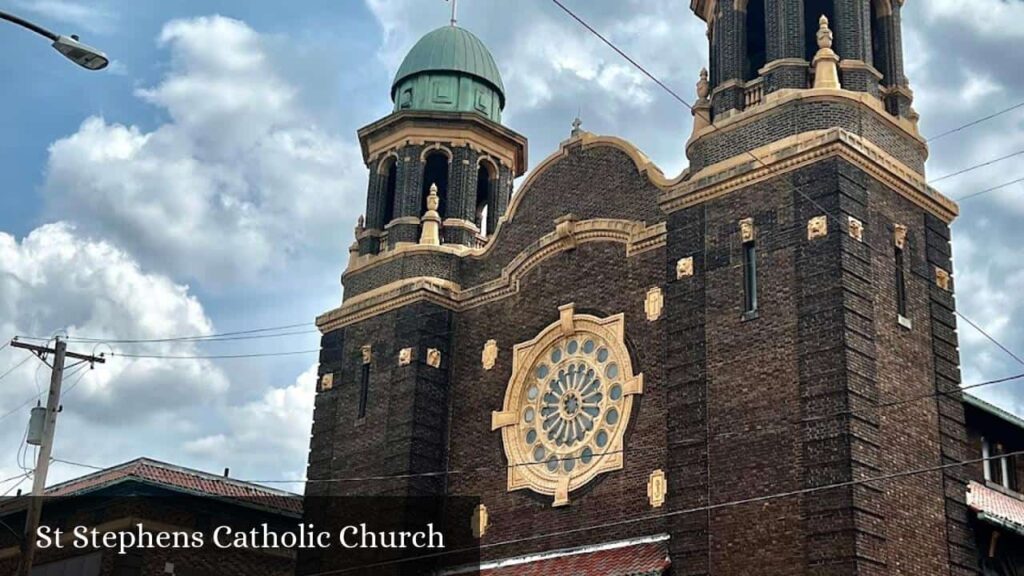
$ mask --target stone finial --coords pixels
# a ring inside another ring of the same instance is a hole
[[[819,30],[817,33],[817,41],[819,49],[832,48],[833,39],[834,37],[832,32],[829,27],[829,21],[826,15],[823,14],[819,19]]]
[[[700,77],[696,85],[697,89],[698,100],[693,106],[691,110],[694,117],[693,132],[695,136],[700,131],[705,129],[711,125],[711,104],[708,98],[710,91],[708,79],[708,72],[706,68],[701,68]]]
[[[839,78],[838,71],[839,56],[832,50],[833,34],[829,27],[829,19],[823,14],[819,20],[820,27],[817,33],[817,41],[819,48],[811,64],[815,71],[814,88],[841,89]]]
[[[571,125],[572,126],[571,135],[573,137],[579,136],[583,132],[581,128],[582,124],[582,121],[578,115],[574,120]]]
[[[441,244],[440,240],[441,218],[437,211],[439,207],[440,200],[436,183],[431,184],[427,200],[427,210],[424,214],[421,220],[421,231],[420,244],[425,245],[439,246]]]
[[[706,100],[710,93],[709,79],[708,81],[709,74],[707,68],[702,68],[700,72],[700,77],[696,85],[697,89],[697,94],[700,100]]]

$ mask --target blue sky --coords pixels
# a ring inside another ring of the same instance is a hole
[[[448,5],[440,0],[248,1],[0,0],[0,7],[101,48],[115,61],[105,73],[87,73],[66,62],[41,39],[6,23],[0,26],[0,78],[0,174],[0,337],[68,333],[116,339],[203,334],[306,322],[340,302],[339,274],[344,267],[353,226],[363,206],[366,180],[354,131],[390,112],[388,92],[393,71],[418,37],[448,21]],[[55,456],[104,466],[143,455],[210,470],[229,467],[241,478],[301,478],[311,411],[314,355],[241,361],[163,361],[119,358],[87,375],[65,403]],[[682,148],[692,126],[689,113],[546,1],[461,0],[460,20],[493,50],[509,92],[504,122],[529,138],[532,166],[557,149],[579,111],[587,130],[631,139],[671,176],[686,167]],[[956,0],[911,0],[904,11],[907,69],[926,136],[940,132],[1024,100],[1023,31],[1001,23],[1024,20],[1024,1],[982,0],[969,12]],[[1013,350],[1024,351],[1024,309],[1016,295],[1024,280],[1019,261],[1024,187],[1017,185],[967,202],[953,232],[960,309]],[[680,0],[587,0],[568,3],[684,96],[689,96],[707,55],[703,27]],[[1024,108],[934,143],[928,173],[938,175],[1024,149]],[[218,344],[170,343],[117,350],[162,356],[316,349],[316,333]],[[1024,371],[977,333],[961,327],[965,383]],[[953,199],[1024,175],[1019,158],[942,182],[941,189]],[[0,414],[12,410],[46,383],[34,360],[0,383]],[[0,479],[19,473],[17,451],[28,413],[20,410],[0,425]],[[1024,394],[1011,384],[985,389],[984,396],[1022,413]],[[22,352],[0,350],[0,371],[22,359]],[[83,472],[60,464],[52,470],[55,481]]]

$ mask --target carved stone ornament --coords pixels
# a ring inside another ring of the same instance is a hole
[[[653,508],[660,508],[665,502],[668,488],[666,474],[660,469],[652,472],[647,483],[647,493],[650,504]]]
[[[677,279],[681,279],[693,276],[694,274],[694,266],[693,257],[688,257],[678,260],[676,267],[676,275]]]
[[[863,223],[859,220],[850,216],[848,222],[848,229],[850,237],[860,242],[863,242]]]
[[[632,413],[634,397],[643,393],[643,374],[634,374],[632,361],[624,341],[625,315],[620,314],[606,318],[577,314],[570,305],[561,309],[562,315],[570,316],[572,329],[567,335],[562,319],[547,326],[536,337],[513,348],[512,372],[501,410],[492,413],[492,430],[500,430],[508,465],[508,491],[527,489],[553,498],[553,506],[568,505],[570,493],[586,485],[601,474],[622,469],[624,440]]]
[[[908,234],[908,230],[906,226],[897,223],[894,227],[894,244],[896,248],[903,250],[906,246],[906,242]]]
[[[404,348],[400,350],[399,355],[398,362],[399,366],[404,366],[408,365],[412,362],[413,356],[413,348],[409,347],[410,348]]]
[[[660,287],[655,287],[648,290],[645,302],[645,312],[648,321],[656,321],[661,317],[664,305],[664,296]]]
[[[817,216],[809,220],[807,227],[807,234],[808,240],[814,240],[828,235],[828,223],[827,216]]]
[[[950,274],[942,268],[936,266],[935,269],[936,285],[941,289],[947,292],[951,290],[951,283],[950,285],[951,278]]]
[[[329,373],[322,375],[320,382],[320,391],[326,391],[331,390],[333,386],[333,373]]]
[[[428,349],[426,357],[426,363],[430,366],[434,368],[440,368],[441,364],[441,352],[436,349],[432,348]]]
[[[498,349],[497,342],[492,339],[487,341],[483,349],[481,357],[482,367],[486,370],[491,370],[495,365],[498,354]]]
[[[365,345],[361,347],[362,364],[370,364],[372,360],[372,349],[371,345]]]
[[[481,503],[475,508],[471,518],[471,528],[474,538],[479,539],[485,535],[489,526],[489,514],[485,505]]]
[[[753,218],[747,218],[739,221],[741,235],[741,239],[743,243],[754,241],[756,237],[756,235]]]

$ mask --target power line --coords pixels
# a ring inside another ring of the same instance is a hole
[[[1012,111],[1024,107],[1024,101],[1004,109],[955,128],[946,131],[926,139],[926,142],[931,142],[961,131],[968,128],[972,127]]]
[[[25,357],[22,361],[18,363],[7,371],[0,375],[0,380],[2,380],[9,375],[15,371],[23,365],[34,356],[29,355]]]
[[[280,334],[257,336],[248,335],[261,334],[310,326],[311,322],[303,322],[294,324],[204,335],[195,335],[159,338],[145,339],[121,339],[78,336],[68,336],[67,341],[76,342],[88,342],[112,344],[136,344],[190,341],[225,340],[241,340],[257,338],[268,338],[317,332],[319,330],[311,330],[291,332]],[[26,339],[39,340],[45,340],[38,337],[21,337]]]
[[[1024,177],[1022,177],[990,188],[969,194],[960,198],[956,199],[957,202],[961,202],[1002,189],[1015,184],[1024,182]]]
[[[707,512],[740,506],[800,496],[805,496],[845,488],[902,479],[995,460],[1008,457],[1013,458],[1024,454],[1023,450],[1015,452],[921,468],[907,470],[865,478],[800,489],[667,512],[643,515],[599,524],[539,534],[484,544],[474,547],[449,550],[414,557],[382,562],[363,566],[318,572],[308,576],[327,576],[389,565],[429,559],[456,554],[500,547],[540,540],[548,540],[562,536],[629,525],[702,512]]]
[[[547,466],[547,460],[539,462],[529,462],[451,470],[401,474],[356,476],[294,480],[272,479],[246,479],[242,481],[258,484],[314,484],[337,483],[376,482],[391,480],[403,480],[417,478],[427,478],[480,473],[534,466]],[[956,390],[917,395],[885,402],[866,408],[866,410],[876,410],[890,408],[942,396],[954,396],[959,392],[1024,379],[1024,373],[963,386]],[[787,425],[800,425],[820,420],[855,415],[856,411],[848,410],[810,418],[784,420]],[[609,455],[631,453],[642,453],[652,449],[647,446],[631,446],[631,447],[591,454],[588,458],[597,458]],[[52,461],[95,470],[105,470],[103,467],[55,458]],[[779,422],[777,416],[749,420],[734,424],[747,426],[764,422]],[[740,432],[722,432],[708,435],[714,439],[751,433],[748,431]],[[570,461],[581,460],[583,455],[559,457],[559,461]]]
[[[931,180],[928,183],[931,184],[957,176],[985,167],[998,163],[1002,161],[1022,155],[1024,155],[1024,149],[1016,152],[991,160],[956,171]]]
[[[291,356],[318,353],[322,351],[319,349],[306,350],[278,352],[240,354],[212,355],[169,355],[147,354],[112,353],[108,356],[138,359],[190,360],[219,359],[238,359],[268,357]]]

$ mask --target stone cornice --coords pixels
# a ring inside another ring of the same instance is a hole
[[[567,220],[521,252],[504,267],[499,277],[471,288],[463,288],[454,282],[434,277],[419,277],[400,280],[346,299],[342,306],[317,318],[317,326],[325,332],[369,318],[417,301],[427,300],[453,310],[468,309],[512,295],[518,291],[521,278],[543,261],[559,253],[573,249],[580,244],[591,242],[614,242],[624,244],[626,258],[662,247],[666,244],[666,224],[662,223],[650,226],[640,221],[608,219],[592,219],[581,221]],[[455,256],[481,256],[485,250],[450,246],[429,246],[411,245],[401,247],[375,260],[373,264],[385,257],[390,260],[408,257],[422,253],[445,253]]]
[[[661,198],[660,204],[667,213],[708,201],[828,158],[841,157],[864,170],[903,196],[947,223],[951,222],[958,215],[958,205],[929,186],[922,174],[908,167],[868,140],[841,129],[835,128],[798,134],[707,167],[673,188]]]
[[[369,165],[385,155],[405,145],[420,145],[428,143],[445,142],[454,147],[468,146],[491,156],[512,169],[515,176],[521,176],[527,169],[527,141],[525,137],[499,124],[473,113],[416,112],[405,111],[395,113],[360,129],[358,133],[364,160]]]
[[[882,101],[871,94],[840,89],[815,88],[817,89],[786,89],[773,92],[767,95],[764,103],[733,114],[726,118],[716,119],[714,124],[694,133],[685,146],[688,152],[695,143],[706,137],[738,130],[770,114],[777,113],[779,107],[795,105],[801,102],[830,101],[857,106],[881,119],[899,130],[909,139],[913,141],[927,154],[926,140],[921,136],[915,124],[908,119],[896,117],[887,112]]]

